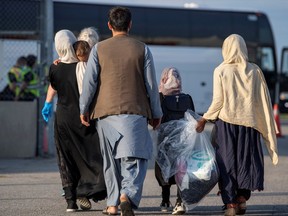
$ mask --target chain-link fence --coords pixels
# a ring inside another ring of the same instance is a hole
[[[48,136],[46,136],[46,127],[41,117],[40,108],[43,104],[45,93],[45,77],[47,74],[47,67],[52,61],[52,48],[53,26],[53,6],[52,0],[1,0],[0,5],[0,101],[2,108],[0,115],[0,120],[5,122],[8,127],[14,127],[7,121],[13,121],[18,122],[20,128],[27,127],[26,123],[28,122],[26,113],[36,105],[37,113],[31,113],[31,118],[35,118],[35,122],[29,126],[32,131],[36,131],[36,135],[27,135],[27,139],[31,139],[30,143],[33,145],[35,139],[35,156],[49,153],[48,140]],[[13,145],[12,141],[17,142],[24,142],[16,138],[20,136],[21,130],[16,134],[10,134],[13,138],[9,139],[10,135],[8,130],[6,136],[0,138],[0,146],[6,144]],[[12,102],[15,107],[24,106],[21,110],[23,113],[23,119],[13,119],[12,110],[5,109],[5,106],[10,106]],[[6,119],[8,115],[10,120]]]
[[[38,58],[40,51],[39,46],[37,46],[40,39],[39,33],[40,31],[40,1],[21,1],[8,0],[4,1],[1,1],[0,12],[0,57],[0,78],[1,76],[0,90],[2,94],[1,100],[14,100],[13,94],[17,90],[11,89],[12,81],[17,83],[19,86],[21,82],[23,74],[24,60],[28,55],[32,55]],[[23,57],[21,63],[19,57]],[[18,64],[16,63],[19,58]],[[8,75],[9,70],[11,73]],[[13,87],[18,89],[19,87]]]

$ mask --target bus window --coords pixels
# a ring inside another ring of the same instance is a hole
[[[246,43],[250,43],[254,42],[258,40],[258,20],[256,15],[250,14],[243,14],[239,13],[239,14],[236,13],[231,17],[233,22],[232,27],[231,27],[233,32],[242,36],[244,39]]]
[[[281,72],[285,74],[287,77],[288,75],[288,50],[286,50],[283,52],[282,61],[282,69],[281,67],[282,71]]]
[[[260,53],[261,65],[259,65],[262,70],[266,72],[274,72],[275,70],[275,64],[273,58],[273,52],[272,48],[268,47],[261,47],[263,48],[258,48],[260,49]]]
[[[259,43],[262,44],[271,44],[272,40],[273,42],[274,40],[271,27],[269,22],[267,18],[267,17],[262,14],[258,14],[259,18]]]

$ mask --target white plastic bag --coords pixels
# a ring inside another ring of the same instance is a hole
[[[175,176],[176,183],[181,192],[180,194],[183,202],[188,209],[192,209],[211,191],[218,181],[219,175],[218,169],[215,158],[215,151],[206,132],[197,133],[195,129],[197,123],[196,119],[201,117],[189,109],[185,114],[184,119],[170,121],[161,125],[158,132],[159,134],[159,141],[158,152],[156,160],[161,169],[164,180],[167,181],[171,176]]]

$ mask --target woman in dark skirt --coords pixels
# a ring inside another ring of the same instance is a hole
[[[222,49],[222,53],[224,61],[215,69],[213,81],[213,100],[208,110],[198,122],[196,129],[197,132],[203,132],[207,120],[215,121],[213,143],[216,149],[216,158],[219,168],[220,175],[219,186],[223,203],[225,204],[226,210],[224,215],[229,216],[245,214],[246,210],[246,201],[251,197],[251,191],[257,190],[262,191],[264,188],[264,162],[260,136],[263,138],[273,163],[278,164],[277,146],[277,142],[276,138],[277,128],[273,115],[272,106],[268,89],[261,69],[255,64],[248,62],[248,54],[246,45],[244,39],[239,35],[233,34],[225,39]]]
[[[77,198],[80,202],[80,207],[85,210],[91,209],[90,198],[101,200],[106,198],[106,190],[103,172],[103,167],[102,156],[100,150],[98,134],[93,123],[89,128],[82,125],[80,121],[79,98],[79,94],[76,75],[76,69],[77,59],[72,46],[76,39],[72,32],[65,30],[61,30],[55,34],[55,47],[61,61],[56,65],[52,64],[50,68],[49,75],[50,84],[48,90],[44,107],[42,113],[45,120],[48,121],[51,106],[51,102],[56,92],[58,96],[54,127],[54,135],[59,169],[63,188],[65,192],[65,198],[67,202],[67,212],[77,211],[78,207],[76,203]]]

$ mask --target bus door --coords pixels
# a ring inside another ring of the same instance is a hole
[[[256,63],[261,69],[263,73],[266,80],[267,85],[269,89],[272,104],[278,103],[279,91],[279,86],[277,82],[277,75],[278,75],[277,71],[276,56],[274,47],[266,46],[259,46],[257,49],[257,54],[256,61],[251,61]]]
[[[282,49],[281,65],[280,78],[280,84],[279,101],[279,111],[282,113],[288,113],[288,47]]]

